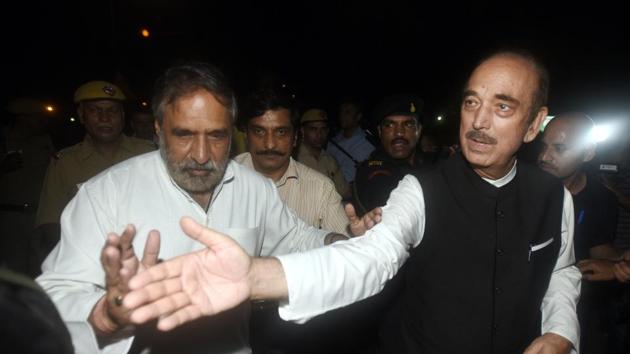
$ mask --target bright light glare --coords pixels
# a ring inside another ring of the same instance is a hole
[[[73,122],[75,122],[76,119],[74,117],[70,117],[70,121]]]
[[[54,111],[54,107],[52,105],[48,105],[44,108],[49,112],[53,112]]]
[[[612,127],[609,125],[595,125],[591,131],[590,134],[590,139],[592,142],[599,143],[604,141],[608,139],[612,133]]]
[[[546,117],[545,117],[540,127],[540,132],[543,132],[548,124],[548,123],[555,117],[550,115]]]
[[[442,116],[438,116],[437,119],[437,121],[442,121],[443,119],[443,117]]]
[[[148,38],[150,35],[150,33],[148,29],[144,28],[142,28],[140,32],[142,36],[143,37]]]

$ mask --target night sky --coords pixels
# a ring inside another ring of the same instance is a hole
[[[621,119],[630,113],[630,63],[629,18],[620,6],[598,2],[584,6],[571,2],[561,6],[542,2],[475,1],[462,4],[449,1],[341,1],[330,3],[320,1],[294,2],[246,1],[87,0],[83,1],[12,2],[11,9],[5,3],[3,27],[5,72],[10,79],[3,86],[3,103],[15,96],[34,96],[53,101],[65,112],[73,111],[71,99],[74,89],[85,81],[103,79],[120,83],[141,99],[150,98],[153,81],[166,67],[178,61],[194,59],[213,62],[223,68],[232,79],[239,93],[246,92],[263,81],[275,77],[278,83],[285,83],[303,105],[319,105],[334,110],[340,96],[361,96],[369,106],[384,95],[399,92],[416,92],[426,101],[426,116],[456,115],[460,90],[467,75],[481,55],[497,47],[516,46],[527,48],[546,62],[551,72],[551,113],[582,109],[597,119]],[[142,38],[138,32],[145,25],[152,33],[148,39]]]

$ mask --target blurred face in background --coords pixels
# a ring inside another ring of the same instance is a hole
[[[312,122],[305,122],[301,130],[302,130],[302,143],[310,147],[315,150],[322,150],[326,145],[329,132],[328,125],[326,121],[316,121]]]
[[[139,138],[148,140],[152,140],[155,134],[154,125],[154,118],[152,114],[147,112],[135,112],[131,117],[130,122],[135,136]]]
[[[84,101],[79,104],[78,114],[87,132],[94,141],[98,143],[109,143],[115,141],[121,136],[124,126],[124,110],[121,102],[114,100],[94,100],[90,101]]]
[[[361,113],[356,105],[352,103],[345,103],[340,106],[339,119],[340,129],[351,129],[359,126],[359,121],[361,118]]]
[[[588,162],[594,157],[595,145],[587,141],[588,137],[588,128],[582,129],[577,125],[573,125],[571,121],[561,117],[557,117],[550,121],[545,129],[541,144],[541,149],[538,159],[538,164],[540,168],[559,178],[564,179],[576,173],[584,163]]]

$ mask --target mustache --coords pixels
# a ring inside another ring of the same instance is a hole
[[[496,145],[498,140],[482,132],[474,130],[469,130],[465,135],[466,138],[472,140],[487,144]]]
[[[255,152],[256,155],[263,156],[279,156],[281,157],[285,155],[285,154],[279,151],[272,149],[268,149],[266,150],[260,150]]]
[[[215,164],[211,161],[209,161],[203,164],[200,164],[192,160],[185,160],[180,163],[178,167],[182,170],[203,170],[211,172],[212,171],[216,169]]]

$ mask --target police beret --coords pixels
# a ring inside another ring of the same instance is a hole
[[[419,97],[413,94],[401,94],[390,96],[382,100],[376,107],[373,114],[374,123],[378,125],[384,117],[395,115],[403,115],[416,116],[420,121],[423,107],[423,100]]]
[[[117,100],[122,101],[126,99],[125,95],[122,92],[117,86],[109,82],[105,81],[91,81],[82,85],[75,91],[74,98],[74,102],[77,103],[85,100],[106,99]]]
[[[320,109],[309,109],[303,114],[301,118],[300,123],[303,124],[307,122],[326,121],[327,121],[327,116],[326,112]]]

